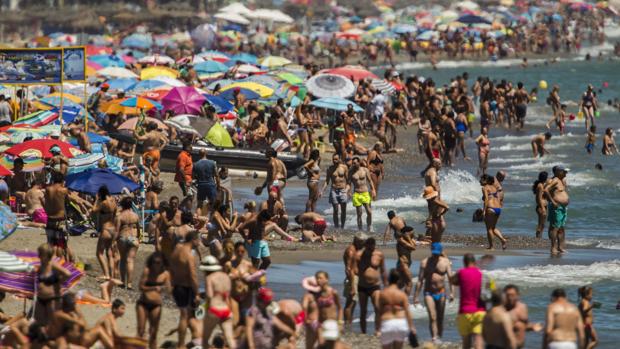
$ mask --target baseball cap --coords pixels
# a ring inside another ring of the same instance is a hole
[[[552,168],[552,172],[569,172],[569,168],[567,168],[561,165],[557,165]]]
[[[435,242],[431,244],[431,253],[434,255],[439,255],[443,252],[443,248],[442,244],[438,242]]]

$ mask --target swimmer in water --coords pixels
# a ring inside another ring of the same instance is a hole
[[[534,158],[541,157],[541,158],[546,154],[551,154],[545,146],[545,142],[551,139],[553,135],[549,132],[545,132],[547,133],[537,135],[532,139],[531,144]]]

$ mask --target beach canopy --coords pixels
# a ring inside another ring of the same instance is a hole
[[[219,123],[215,123],[208,132],[205,138],[208,142],[217,147],[230,148],[234,148],[234,145],[230,136],[229,132]]]
[[[201,114],[201,108],[206,99],[204,96],[197,92],[195,88],[191,86],[184,87],[176,87],[169,91],[169,93],[161,100],[165,111],[172,110],[176,115],[187,114],[197,115]]]
[[[109,169],[94,168],[80,173],[68,175],[66,178],[66,187],[71,190],[95,196],[101,187],[106,185],[111,195],[117,195],[122,193],[124,188],[132,192],[138,190],[141,186],[127,177],[115,173]]]
[[[358,112],[362,112],[364,110],[360,106],[353,102],[349,100],[342,98],[328,97],[313,100],[310,104],[316,107],[340,111],[346,111],[349,105],[351,105],[354,111]]]
[[[68,143],[59,140],[51,139],[36,139],[15,145],[4,151],[7,154],[24,158],[37,158],[50,159],[53,155],[50,151],[51,148],[55,146],[60,148],[61,154],[69,158],[71,158],[82,153],[79,149]]]
[[[307,80],[305,84],[309,92],[314,96],[319,98],[328,97],[335,97],[346,98],[352,96],[355,91],[355,87],[352,81],[340,75],[330,74],[320,74],[314,76],[308,80]]]

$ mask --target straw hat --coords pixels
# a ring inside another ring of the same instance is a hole
[[[423,198],[427,200],[433,199],[434,198],[438,196],[438,192],[431,186],[428,186],[424,188]]]
[[[222,270],[222,266],[219,263],[216,257],[210,255],[203,257],[201,264],[199,268],[202,271],[207,271],[211,272],[218,271]]]

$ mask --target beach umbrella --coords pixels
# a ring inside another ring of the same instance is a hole
[[[23,172],[37,172],[43,169],[45,165],[43,159],[39,158],[23,158],[24,163],[24,167]],[[5,155],[0,157],[0,165],[10,170],[14,169],[14,161],[16,157],[9,155]]]
[[[480,7],[476,2],[465,0],[466,1],[461,1],[454,4],[454,7],[463,10],[477,11]]]
[[[236,71],[237,73],[244,74],[253,74],[262,72],[263,71],[259,68],[253,65],[247,64],[243,64],[238,66],[237,65]]]
[[[239,92],[244,95],[247,100],[253,100],[260,99],[260,95],[252,90],[247,89],[243,88],[239,88]],[[221,92],[218,96],[227,100],[234,100],[234,91],[237,89],[229,89]]]
[[[214,81],[207,85],[207,89],[212,90],[214,90],[218,84],[221,90],[222,86],[223,87],[239,81],[240,80],[226,79],[222,79],[220,80]]]
[[[173,87],[183,87],[187,86],[185,83],[178,79],[172,78],[168,76],[158,76],[148,80],[154,80],[162,82],[166,85]]]
[[[164,76],[174,78],[176,79],[179,75],[178,71],[166,67],[160,66],[154,66],[143,69],[140,73],[141,80],[146,80],[151,79],[155,77]]]
[[[230,57],[224,53],[223,53],[219,51],[214,51],[213,50],[204,52],[198,54],[199,57],[201,57],[206,60],[212,60],[222,63],[220,62],[225,62],[230,60]]]
[[[42,110],[24,116],[14,121],[13,124],[16,126],[26,126],[37,127],[49,124],[50,123],[58,118],[58,113],[54,112],[50,110]]]
[[[70,144],[59,140],[51,139],[36,139],[15,145],[4,151],[7,154],[22,157],[22,158],[31,157],[48,159],[53,156],[49,150],[54,146],[59,147],[62,155],[71,158],[82,153],[81,151]]]
[[[26,263],[31,267],[24,271],[4,271],[0,272],[0,290],[17,295],[21,297],[29,298],[33,298],[36,292],[35,287],[38,277],[37,272],[40,262],[38,255],[36,251],[15,251],[9,253],[18,259]],[[53,260],[69,271],[70,275],[61,285],[61,293],[65,293],[78,283],[84,273],[80,270],[72,263],[55,257]]]
[[[121,106],[128,107],[137,108],[147,110],[155,108],[160,110],[164,107],[159,103],[145,98],[139,97],[132,97],[134,98],[129,98],[125,100],[120,103]]]
[[[186,114],[199,115],[201,112],[201,108],[206,99],[204,96],[197,92],[195,88],[190,86],[186,86],[184,87],[176,87],[169,91],[169,93],[161,100],[165,111],[171,110],[176,114]]]
[[[178,130],[179,132],[184,133],[192,134],[199,137],[202,135],[192,127],[190,118],[195,118],[195,115],[178,115],[164,121],[165,124]]]
[[[152,79],[148,80],[145,80],[137,82],[136,84],[130,87],[127,91],[137,95],[143,93],[147,91],[154,90],[166,85],[164,82],[158,80]]]
[[[46,97],[42,98],[37,101],[39,104],[43,104],[50,108],[57,107],[57,108],[61,106],[61,104],[64,106],[79,106],[79,102],[77,103],[66,97],[53,96],[51,97]]]
[[[207,100],[207,102],[215,108],[217,113],[223,113],[231,111],[234,109],[234,105],[227,100],[219,96],[204,94]]]
[[[97,71],[96,75],[102,76],[108,78],[130,78],[135,79],[139,76],[132,71],[122,67],[116,67],[110,66]]]
[[[84,171],[84,172],[74,174],[66,176],[66,187],[71,190],[95,196],[100,188],[104,185],[109,189],[110,194],[115,195],[121,194],[125,188],[131,192],[133,192],[139,189],[140,185],[127,177],[115,173],[109,169],[103,169],[97,168]]]
[[[293,62],[288,59],[280,56],[269,56],[262,58],[259,60],[259,64],[264,67],[271,68],[280,67],[291,63]]]
[[[91,143],[98,143],[105,144],[109,143],[111,139],[109,137],[105,136],[95,133],[91,132],[87,132],[87,135]],[[78,146],[78,142],[76,138],[71,138],[69,143],[75,146]]]
[[[227,130],[219,123],[215,123],[207,133],[205,138],[208,142],[217,147],[230,148],[235,148],[230,135]]]
[[[457,21],[458,22],[466,24],[491,24],[491,22],[483,17],[476,15],[471,14],[467,14],[458,18]]]
[[[1,165],[0,166],[0,177],[12,176],[13,174],[13,172],[5,167]]]
[[[125,67],[125,63],[121,56],[115,55],[109,55],[104,55],[88,56],[88,60],[97,64],[105,68],[106,67]]]
[[[261,85],[263,85],[274,90],[278,88],[281,84],[281,82],[277,81],[274,77],[269,75],[260,74],[258,75],[252,75],[247,77],[242,80],[238,81],[241,82],[250,82],[257,83]]]
[[[362,112],[364,110],[360,106],[353,102],[349,100],[343,98],[331,97],[327,97],[323,98],[320,98],[309,103],[316,107],[340,111],[346,111],[349,105],[353,106],[354,111],[358,112]]]
[[[134,33],[124,38],[121,43],[121,47],[137,48],[144,49],[150,49],[153,44],[153,40],[150,34],[146,34]]]
[[[355,91],[355,87],[352,81],[340,75],[330,74],[320,74],[314,76],[305,82],[305,85],[310,93],[314,96],[319,98],[326,97],[338,97],[343,98],[350,97]]]
[[[278,78],[285,81],[290,84],[294,85],[298,85],[302,84],[304,80],[298,76],[292,73],[286,72],[282,72],[284,73],[279,73],[277,76]]]
[[[352,66],[346,66],[342,67],[324,70],[323,72],[331,74],[339,75],[356,81],[369,78],[374,79],[379,78],[375,74],[365,69]]]
[[[412,33],[417,31],[417,27],[413,25],[409,24],[398,24],[392,30],[394,33],[399,34],[403,34]]]
[[[145,64],[156,64],[154,65],[161,64],[161,65],[168,64],[174,64],[175,60],[168,56],[164,55],[159,55],[155,54],[157,55],[151,55],[143,57],[138,60],[138,63]]]
[[[214,73],[219,73],[228,71],[229,67],[217,61],[208,60],[195,64],[194,66],[194,70],[199,73],[205,73],[209,74]]]
[[[371,82],[372,87],[377,90],[384,94],[388,94],[392,93],[395,89],[395,87],[387,81],[382,79],[373,79]]]
[[[435,31],[425,31],[418,35],[416,38],[417,41],[428,41],[434,38],[434,37],[438,37],[439,33]]]
[[[234,62],[238,61],[241,62],[254,65],[257,64],[257,60],[258,61],[256,56],[248,53],[239,53],[230,57],[230,60]]]
[[[221,12],[230,13],[234,13],[239,14],[244,16],[248,15],[252,13],[252,10],[248,9],[244,4],[238,2],[234,2],[224,7],[219,10]]]
[[[137,83],[137,79],[135,78],[118,78],[114,79],[111,79],[107,81],[108,85],[110,86],[110,90],[115,90],[124,91],[135,85]]]
[[[165,85],[160,88],[159,88],[155,90],[146,91],[138,96],[160,102],[169,92],[173,87]]]
[[[293,23],[294,19],[290,16],[279,10],[275,9],[257,9],[247,16],[247,17],[261,20],[277,22],[284,23]]]
[[[250,24],[250,21],[242,15],[237,13],[225,12],[220,12],[214,15],[214,17],[218,19],[224,20],[228,22],[235,23],[243,25],[247,25]]]
[[[136,127],[141,118],[139,117],[132,117],[121,124],[117,129],[120,130],[135,130]],[[151,122],[153,122],[158,125],[158,129],[162,130],[166,130],[169,128],[160,120],[155,118],[149,117],[145,117],[143,123],[144,124]]]
[[[98,168],[100,160],[104,160],[106,162],[107,168],[111,170],[116,173],[122,172],[123,166],[123,159],[111,155],[100,153],[85,153],[77,156],[69,160],[68,174],[80,173],[90,169]]]
[[[226,86],[222,88],[223,93],[224,92],[230,89],[240,88],[243,89],[250,90],[258,94],[261,98],[265,98],[271,96],[274,92],[274,90],[264,85],[258,83],[252,82],[237,82]]]

